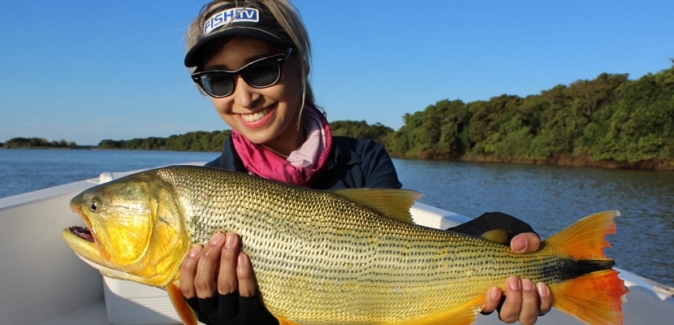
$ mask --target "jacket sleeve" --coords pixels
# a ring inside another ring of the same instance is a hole
[[[504,213],[498,212],[488,212],[472,220],[446,230],[452,231],[478,237],[488,231],[502,229],[508,234],[507,243],[515,236],[522,233],[529,232],[536,233],[530,225],[514,217]]]
[[[364,187],[373,188],[401,188],[402,186],[399,180],[393,163],[389,155],[383,147],[377,143],[371,140],[367,140],[362,142],[360,150],[363,164],[362,168],[365,175],[365,183]]]

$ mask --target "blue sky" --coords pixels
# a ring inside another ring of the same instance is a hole
[[[580,79],[594,79],[599,73],[627,73],[633,79],[668,68],[674,55],[674,1],[580,1],[466,1],[432,0],[414,2],[391,0],[294,0],[309,30],[313,46],[312,81],[318,104],[327,111],[329,120],[364,120],[370,123],[378,122],[396,129],[402,126],[404,114],[419,111],[441,99],[484,100],[503,94],[527,96],[560,84],[568,84]],[[127,0],[109,1],[73,0],[6,0],[0,4],[0,142],[16,137],[42,137],[52,141],[64,139],[82,144],[96,144],[103,139],[125,139],[154,136],[164,137],[197,130],[210,131],[227,128],[212,107],[209,100],[198,93],[182,64],[184,49],[183,36],[187,26],[205,2],[200,0]]]

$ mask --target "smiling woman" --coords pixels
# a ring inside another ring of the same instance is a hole
[[[190,69],[192,79],[202,92],[209,97],[218,115],[233,130],[225,142],[223,154],[206,166],[248,173],[263,178],[314,189],[369,188],[401,188],[392,160],[382,146],[372,141],[333,136],[325,116],[316,104],[308,77],[311,49],[307,31],[295,8],[286,0],[246,1],[212,1],[204,7],[189,27],[187,35],[187,52],[183,63]],[[261,303],[253,269],[248,256],[240,251],[241,238],[234,234],[215,233],[206,247],[197,246],[190,250],[181,265],[179,284],[183,295],[202,321],[209,324],[252,324],[278,324],[279,320],[272,316]],[[550,309],[551,297],[544,284],[510,277],[511,289],[500,313],[506,321],[519,319],[525,325]],[[492,224],[482,219],[468,228],[487,232],[491,224],[511,230],[513,250],[520,253],[536,251],[541,242],[526,224],[514,218],[502,218],[499,222]],[[493,287],[483,311],[490,312],[497,308],[501,295],[500,289]]]

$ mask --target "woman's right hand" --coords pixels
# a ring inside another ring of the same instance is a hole
[[[196,246],[190,250],[181,265],[179,281],[182,293],[188,303],[197,314],[199,320],[207,324],[272,324],[277,325],[278,321],[265,308],[258,294],[254,273],[248,256],[240,251],[241,241],[239,236],[231,233],[226,235],[221,233],[216,233],[204,247]]]

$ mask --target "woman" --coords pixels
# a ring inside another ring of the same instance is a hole
[[[401,188],[390,157],[381,146],[371,141],[332,136],[326,117],[317,109],[309,81],[310,43],[304,26],[294,7],[285,0],[258,0],[254,1],[213,1],[205,6],[188,30],[185,65],[192,70],[192,78],[204,93],[210,97],[217,112],[232,130],[221,156],[206,165],[244,172],[274,180],[319,189],[332,189],[350,187]],[[180,286],[182,293],[203,322],[210,324],[277,324],[276,320],[262,305],[257,297],[253,269],[247,256],[239,251],[240,238],[234,234],[216,234],[205,247],[198,246],[191,250],[181,266]],[[551,298],[545,285],[512,277],[506,283],[508,299],[503,302],[499,315],[504,322],[519,321],[523,324],[533,324],[538,315],[550,310]],[[478,235],[490,229],[511,229],[511,246],[515,252],[535,252],[540,245],[540,240],[527,225],[516,219],[491,214],[460,226],[457,230]],[[500,288],[492,288],[487,293],[488,301],[482,312],[489,313],[498,308],[502,295]]]

